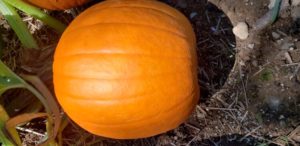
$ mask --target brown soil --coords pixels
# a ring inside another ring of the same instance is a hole
[[[64,145],[117,145],[124,146],[141,145],[146,146],[209,145],[221,146],[240,145],[285,145],[289,144],[294,145],[300,144],[300,65],[300,21],[291,18],[291,13],[296,8],[289,5],[280,12],[280,16],[276,22],[262,30],[254,30],[257,20],[269,10],[268,5],[270,1],[252,0],[209,0],[212,4],[204,0],[162,0],[166,3],[182,11],[190,20],[194,27],[198,39],[199,77],[199,83],[201,87],[201,99],[195,111],[187,121],[178,128],[163,134],[150,138],[134,140],[113,140],[91,135],[72,123],[64,130]],[[35,21],[33,23],[40,27],[33,27],[32,31],[42,47],[41,51],[30,53],[21,48],[16,37],[10,29],[3,29],[7,45],[2,58],[16,73],[26,73],[37,74],[53,92],[52,77],[52,63],[53,53],[59,37],[55,32]],[[249,37],[245,40],[236,39],[232,32],[232,26],[239,22],[246,22],[249,27]],[[79,13],[85,9],[87,6],[65,12],[51,12],[52,15],[65,22],[69,22]],[[29,140],[35,136],[23,134],[27,144],[35,144]],[[25,96],[26,92],[10,92],[5,96],[14,95]],[[39,123],[39,121],[34,121],[30,123]],[[214,5],[218,6],[221,10],[217,9]],[[44,124],[38,124],[35,128]]]

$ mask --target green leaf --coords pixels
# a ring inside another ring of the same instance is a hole
[[[67,26],[56,19],[48,15],[42,11],[38,8],[27,3],[21,0],[2,0],[9,4],[18,9],[30,15],[35,18],[40,20],[44,23],[48,25],[56,30],[60,33],[64,33],[63,32]]]
[[[22,20],[19,15],[16,11],[12,6],[7,4],[4,0],[0,0],[0,11],[15,32],[18,37],[23,45],[25,46],[23,47],[37,49],[39,48],[36,42],[25,24]]]
[[[0,59],[0,95],[2,95],[6,90],[16,88],[25,88],[25,82],[11,71]]]
[[[51,110],[48,105],[48,101],[44,98],[42,94],[41,94],[34,88],[30,85],[28,84],[22,79],[13,72],[0,60],[0,95],[1,95],[6,91],[9,89],[18,88],[23,88],[27,89],[35,95],[41,102],[44,106],[48,114],[49,113],[51,116]]]
[[[0,63],[0,98],[2,94],[9,89],[18,88],[25,88],[25,82],[11,71],[1,60]],[[8,119],[9,121],[8,116],[4,108],[1,105],[2,110],[0,116],[2,116],[6,115],[6,120],[5,117],[1,118],[1,119],[3,123],[1,124],[4,124]],[[13,137],[14,142],[15,142],[20,145],[21,141],[19,137]],[[12,130],[11,132],[17,134],[17,132],[16,130]],[[2,130],[4,128],[0,126]],[[1,125],[3,126],[5,125]]]
[[[4,108],[0,105],[0,140],[4,146],[13,146],[14,144],[9,140],[7,135],[6,134],[3,130],[5,129],[5,123],[9,118],[9,117],[6,112]]]
[[[25,88],[35,95],[38,98],[45,108],[46,111],[50,118],[48,118],[46,126],[47,130],[48,138],[46,142],[43,144],[56,145],[55,140],[55,138],[57,134],[58,128],[59,130],[61,120],[59,108],[53,97],[51,93],[38,77],[34,76],[23,75],[24,78],[31,82],[34,86],[40,90],[40,92],[38,91],[33,87],[27,83],[22,79],[15,74],[7,67],[5,65],[1,60],[0,63],[0,95],[4,93],[6,90],[14,88]],[[10,131],[11,134],[15,134],[17,132]],[[54,114],[55,118],[51,116]],[[55,119],[54,121],[53,123],[53,119]],[[18,144],[18,141],[14,141],[17,142]],[[14,129],[9,129],[12,130]]]

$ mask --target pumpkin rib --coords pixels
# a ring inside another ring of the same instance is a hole
[[[78,96],[71,93],[73,92],[68,93],[70,92],[65,92],[59,89],[55,89],[58,91],[56,92],[61,92],[61,93],[71,97],[78,98],[87,99],[87,100],[91,99],[92,100],[91,98],[86,98],[81,95],[77,97]],[[98,80],[98,78],[92,79],[88,78],[90,79],[78,77],[74,77],[74,79],[78,81],[79,83],[81,79],[82,80],[84,81],[88,80]],[[158,77],[161,78],[165,79],[170,78],[174,78],[175,74],[182,74],[180,73],[176,73],[178,72],[172,74],[174,74],[172,77],[171,75],[167,77]],[[57,75],[59,78],[63,77],[63,79],[69,78],[68,77]],[[64,80],[60,80],[60,82],[64,82]],[[153,92],[153,90],[149,90],[151,91],[147,91],[149,92]],[[141,78],[138,78],[134,80],[138,80]],[[149,78],[151,80],[155,78]],[[112,82],[116,80],[111,80]],[[130,79],[133,80],[135,79]],[[115,81],[118,82],[120,81]],[[135,95],[130,95],[133,96]],[[135,83],[134,85],[136,85]],[[105,100],[104,98],[103,100]],[[146,81],[146,78],[145,79]]]
[[[97,98],[95,99],[78,97],[75,95],[71,95],[67,93],[63,92],[65,91],[59,91],[58,89],[58,93],[60,93],[60,95],[66,95],[62,97],[64,97],[64,99],[76,99],[78,101],[92,101],[94,100],[100,103],[100,102],[105,103],[110,103],[120,101],[124,102],[129,101],[131,101],[137,99],[142,99],[140,98],[144,96],[144,94],[151,95],[156,93],[156,91],[155,90],[151,90],[151,92],[144,93],[142,94],[132,95],[128,97],[119,99],[113,99],[101,98]]]
[[[185,16],[183,15],[182,14],[175,11],[171,12],[163,11],[163,9],[157,9],[153,7],[147,7],[144,5],[132,5],[128,6],[125,5],[121,6],[112,6],[106,7],[96,8],[96,5],[95,7],[91,7],[93,8],[87,12],[97,11],[101,11],[102,9],[117,8],[138,8],[149,9],[154,10],[167,15],[171,17],[175,20],[179,20],[180,22],[184,20],[185,21],[187,20],[183,19],[177,19],[180,17],[176,17],[176,16],[172,14],[176,13],[176,15],[180,15]],[[160,7],[164,7],[165,8],[169,6],[164,5],[160,5]],[[186,23],[188,23],[187,21]]]
[[[141,119],[132,121],[127,121],[130,122],[132,124],[134,124],[136,122],[140,122],[148,120],[151,117],[152,118],[156,116],[160,114],[167,113],[175,109],[185,105],[186,104],[181,104],[186,102],[183,101],[189,102],[189,100],[186,100],[187,99],[185,98],[182,99],[184,100],[179,101],[175,104],[171,106],[168,108],[164,109],[164,110],[157,113],[152,114],[155,115],[155,116],[145,117]],[[90,100],[87,100],[75,99],[80,101],[83,102],[89,102],[87,103],[94,102],[99,102],[98,100],[94,101]],[[195,90],[194,90],[186,97],[191,97],[195,95]],[[119,124],[120,123],[116,124],[109,124],[112,125],[126,125],[127,123],[123,121]],[[103,123],[96,122],[98,123],[96,124],[108,126]],[[85,119],[86,123],[87,122],[95,123],[92,121],[88,121]],[[190,99],[192,101],[196,98],[187,98],[188,99]],[[71,99],[72,101],[72,98],[68,98]],[[74,118],[74,115],[73,116]]]
[[[144,75],[143,73],[143,77],[139,76],[132,77],[128,78],[109,78],[111,79],[105,78],[100,78],[86,77],[82,77],[67,75],[61,74],[57,72],[56,76],[72,79],[87,80],[104,80],[106,81],[113,80],[111,81],[116,80],[132,80],[137,79],[135,80],[142,79],[146,79],[147,76],[153,78],[157,77],[157,78],[164,75],[165,74],[169,74],[169,76],[168,77],[172,77],[176,75],[174,74],[185,74],[187,73],[183,72],[178,71],[178,72],[168,72],[160,74],[152,75]],[[167,77],[163,77],[164,79],[167,78]],[[171,76],[170,73],[172,74]]]
[[[73,95],[69,95],[67,93],[61,92],[59,93],[63,93],[61,94],[66,95],[68,96],[64,96],[64,100],[65,99],[69,98],[67,99],[75,99],[79,101],[94,101],[100,103],[105,103],[103,104],[111,102],[123,101],[124,102],[128,100],[128,101],[136,99],[138,99],[143,96],[138,96],[134,95],[134,96],[127,98],[129,97],[118,99],[103,99],[99,98],[95,99],[83,98],[85,99],[81,98],[77,98],[76,97],[77,96]],[[194,92],[194,90],[190,91],[193,92]],[[156,92],[152,92],[150,93],[154,93]],[[73,96],[71,97],[73,98],[70,98],[70,96]],[[190,95],[189,93],[188,95]],[[182,102],[181,100],[180,102]],[[74,98],[73,97],[75,97],[75,98]]]
[[[59,89],[60,88],[56,88],[57,92],[59,92],[63,94],[71,97],[74,96],[74,98],[79,98],[83,99],[92,100],[91,98],[93,98],[91,94],[91,96],[89,95],[82,95],[82,93],[78,94],[77,92],[68,93],[64,91]],[[146,92],[144,92],[144,91],[138,88],[139,87],[139,83],[137,82],[132,85],[130,85],[134,87],[133,91],[134,90],[138,91],[137,94],[130,94],[125,96],[129,96],[131,99],[131,96],[138,95]],[[105,91],[101,93],[100,92],[95,95],[96,96],[100,96],[105,95]],[[85,81],[89,81],[89,79],[78,79],[77,82]],[[158,89],[154,87],[155,88],[148,89],[150,90],[146,93],[150,92],[154,92],[155,89]],[[115,88],[123,88],[126,86],[122,84],[123,85],[121,85]],[[118,81],[113,80],[112,81],[108,82],[109,85],[110,83],[111,82],[111,84],[115,84],[113,83]],[[62,84],[66,87],[72,83],[65,83],[67,84]],[[108,100],[110,99],[104,98],[101,99],[104,100]],[[150,79],[146,80],[150,82],[153,79]],[[170,76],[170,78],[174,78],[174,76]],[[120,96],[118,95],[114,95],[114,97]],[[166,81],[166,78],[163,78],[162,81],[165,79]],[[98,82],[96,81],[92,79],[93,81]],[[190,84],[185,85],[187,86]],[[147,85],[142,85],[145,86]],[[54,80],[56,80],[55,78]],[[158,80],[157,78],[156,80]],[[130,86],[129,84],[128,86]],[[61,82],[60,83],[61,85]],[[137,89],[139,90],[136,90]]]
[[[158,27],[145,24],[129,23],[121,23],[115,22],[111,23],[107,23],[99,22],[101,23],[97,23],[90,25],[82,25],[79,27],[77,27],[70,29],[65,30],[69,33],[73,31],[75,31],[79,29],[84,29],[92,27],[99,27],[99,25],[130,25],[136,27],[146,27],[144,28],[148,27],[150,30],[150,28],[155,30],[159,30],[163,31],[168,32],[175,35],[176,36],[183,38],[185,40],[188,38],[183,34],[176,32],[171,31],[163,28],[160,28]]]
[[[89,16],[91,12],[92,13],[96,12],[100,13],[98,12],[102,10],[113,9],[128,8],[145,9],[154,11],[165,14],[166,16],[170,17],[175,20],[182,21],[185,19],[179,19],[174,16],[170,14],[165,12],[166,11],[162,11],[159,9],[152,8],[139,6],[119,6],[117,7],[108,7],[100,9],[95,9],[88,11]]]
[[[56,75],[60,77],[64,76],[62,77],[66,78],[75,78],[83,80],[88,80],[86,79],[95,80],[132,80],[136,79],[136,80],[144,78],[149,78],[158,77],[164,75],[166,75],[167,74],[170,76],[169,74],[182,74],[186,72],[180,72],[180,69],[179,71],[178,69],[179,72],[164,72],[160,74],[142,75],[144,76],[134,76],[126,78],[110,78],[112,79],[104,78],[100,78],[86,77],[82,78],[77,76],[72,76],[64,74],[61,74],[61,72],[55,72],[57,73]]]
[[[133,95],[132,95],[128,98],[115,99],[99,98],[94,99],[88,98],[83,98],[82,96],[80,97],[77,95],[71,95],[68,93],[63,92],[65,91],[57,90],[57,93],[61,95],[66,95],[62,97],[66,98],[71,97],[73,98],[74,96],[74,99],[83,100],[96,100],[106,102],[114,101],[112,102],[118,101],[120,100],[124,102],[124,101],[138,99],[140,97],[144,96],[145,94],[150,95],[148,94],[153,94],[156,92],[152,90],[150,91],[152,92],[149,91],[145,93],[143,92]]]
[[[183,56],[185,57],[173,56],[164,56],[148,54],[141,54],[125,53],[116,53],[112,52],[106,53],[108,52],[104,52],[94,51],[96,52],[91,51],[90,52],[86,53],[88,52],[83,53],[69,54],[65,56],[56,56],[55,59],[60,60],[65,60],[67,58],[76,57],[80,57],[92,55],[104,55],[119,56],[123,56],[121,55],[125,56],[138,57],[149,57],[154,58],[152,57],[163,58],[174,58],[174,60],[180,59],[181,60],[189,60],[193,58],[191,57],[187,57]]]
[[[162,11],[158,9],[148,7],[138,6],[113,6],[115,7],[110,7],[95,9],[93,9],[87,12],[91,13],[94,12],[98,12],[102,10],[113,9],[127,8],[131,8],[135,9],[136,8],[143,9],[152,10],[157,12],[162,13],[172,18],[173,19],[178,20],[177,18],[170,14],[165,12],[166,11]]]
[[[164,9],[162,8],[168,8],[164,5],[160,5],[160,9],[156,9],[153,7],[145,7],[141,5],[137,5],[135,6],[129,5],[131,6],[118,6],[106,7],[102,7],[98,9],[97,9],[96,8],[96,5],[95,8],[93,6],[92,9],[89,11],[93,11],[93,9],[94,9],[98,10],[100,9],[113,8],[126,7],[130,8],[132,7],[136,7],[148,9],[153,9],[157,11],[166,14],[164,15],[168,15],[175,20],[179,21],[180,24],[180,22],[182,23],[186,26],[190,26],[192,28],[192,25],[190,24],[188,19],[184,18],[185,16],[183,14],[176,12],[178,11],[173,11],[169,10],[169,12],[165,11],[163,11]],[[194,33],[192,29],[189,29],[184,28],[185,32],[190,35],[194,35]],[[181,17],[178,17],[178,15],[181,15]],[[109,2],[107,1],[106,1],[107,3]],[[155,1],[154,3],[156,3]],[[89,14],[88,12],[87,14]],[[195,39],[194,41],[196,41]]]

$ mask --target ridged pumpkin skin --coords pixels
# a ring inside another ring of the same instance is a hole
[[[199,88],[197,82],[197,66],[195,44],[195,35],[189,22],[181,13],[165,4],[157,1],[139,0],[109,0],[95,5],[85,11],[76,18],[65,31],[56,49],[54,61],[54,78],[55,92],[59,102],[69,117],[81,127],[94,134],[117,139],[128,139],[150,137],[167,131],[177,127],[187,119],[197,103],[199,94]]]
[[[83,4],[91,0],[23,0],[25,1],[39,7],[51,10],[63,10],[71,8],[82,5]]]

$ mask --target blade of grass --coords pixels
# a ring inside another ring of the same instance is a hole
[[[23,45],[25,46],[23,47],[37,49],[39,48],[36,42],[31,34],[25,24],[22,20],[19,15],[14,8],[2,0],[0,0],[0,11],[15,32],[18,37]]]
[[[9,118],[9,117],[6,112],[4,108],[0,105],[0,140],[4,146],[10,146],[14,145],[8,138],[8,136],[6,136],[6,132],[5,134],[3,130],[5,129],[5,123]]]
[[[41,20],[43,22],[56,30],[60,33],[64,33],[63,32],[67,26],[56,19],[50,16],[38,8],[27,3],[21,0],[2,0],[9,4],[18,9],[32,16],[37,19]]]

